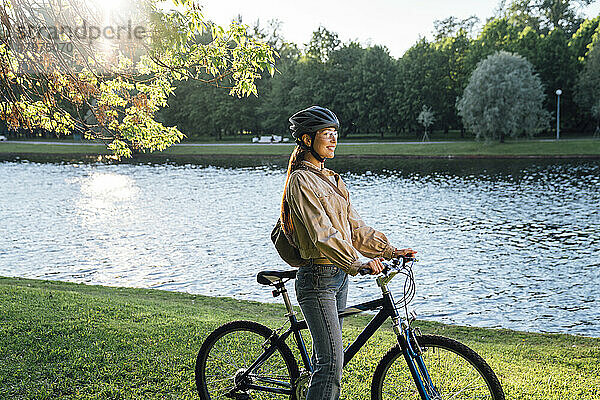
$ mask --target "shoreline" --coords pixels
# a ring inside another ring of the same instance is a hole
[[[246,303],[258,306],[282,308],[282,317],[286,311],[281,301],[266,302],[254,300],[242,299],[237,298],[226,295],[220,296],[193,293],[177,290],[159,289],[148,287],[117,286],[94,283],[93,284],[60,280],[36,278],[28,278],[16,276],[8,276],[0,275],[0,286],[3,280],[10,280],[20,282],[24,282],[29,285],[32,283],[63,286],[69,286],[74,285],[92,289],[125,290],[165,293],[182,296],[187,296],[207,298],[217,301]],[[453,328],[461,330],[502,331],[511,332],[515,334],[526,335],[559,336],[567,336],[577,338],[599,340],[600,345],[600,334],[596,336],[558,332],[528,331],[502,327],[491,327],[479,326],[456,324],[425,319],[417,319],[418,323],[435,326],[440,326],[449,329]],[[374,313],[367,312],[356,314],[364,318],[371,319]],[[296,306],[294,306],[299,314],[301,310]],[[286,286],[289,291],[290,286]],[[256,287],[263,288],[261,285]],[[265,291],[269,291],[268,287]]]
[[[469,159],[473,160],[478,159],[489,159],[493,160],[504,159],[541,159],[548,160],[557,159],[562,160],[567,159],[600,160],[600,154],[544,155],[483,155],[479,154],[467,155],[412,155],[394,154],[378,155],[364,154],[360,155],[342,154],[335,156],[335,159],[411,159],[415,160],[422,159],[447,160],[456,159]],[[271,154],[229,154],[225,153],[187,154],[165,154],[142,153],[134,155],[130,158],[124,158],[120,161],[153,160],[171,161],[178,159],[187,159],[213,157],[217,157],[237,159],[263,158],[278,159],[287,161],[289,155]],[[9,157],[15,158],[38,157],[42,156],[62,158],[77,158],[77,156],[94,157],[105,159],[109,159],[110,154],[106,153],[53,153],[31,152],[27,153],[15,152],[0,152],[0,157],[4,158]]]
[[[468,142],[436,143],[375,143],[353,144],[341,143],[336,150],[335,158],[348,159],[522,159],[600,159],[600,140],[589,139],[590,140],[540,141],[518,141],[502,143]],[[293,145],[224,144],[205,145],[176,145],[161,152],[135,154],[132,159],[162,160],[201,157],[222,157],[237,158],[260,157],[276,159],[287,159],[291,153]],[[66,144],[0,142],[0,157],[33,157],[37,155],[60,157],[93,157],[110,158],[112,153],[100,145],[72,143]],[[123,161],[131,160],[123,157]]]

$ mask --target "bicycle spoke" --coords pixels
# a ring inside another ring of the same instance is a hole
[[[422,363],[416,363],[425,391],[431,399],[460,400],[485,399],[492,400],[503,400],[504,396],[495,376],[482,358],[465,346],[453,340],[437,336],[420,336],[419,343],[424,350],[422,356]],[[389,351],[378,367],[373,381],[372,388],[377,399],[386,400],[398,399],[407,400],[419,400],[421,397],[400,349],[396,348]],[[423,364],[427,370],[422,369]]]
[[[210,380],[209,382],[214,383],[230,380],[234,379],[232,378],[234,377],[227,377],[223,378],[214,380]]]
[[[204,357],[198,356],[202,364],[197,364],[197,382],[201,399],[226,399],[228,393],[246,393],[254,400],[289,399],[289,392],[292,387],[289,365],[282,353],[280,345],[276,345],[272,354],[265,358],[264,353],[270,346],[270,331],[266,328],[254,323],[240,321],[225,325],[221,328],[223,333],[215,336],[208,350],[204,350]],[[276,393],[284,390],[288,391],[288,394]],[[259,358],[263,358],[261,362],[254,365]]]

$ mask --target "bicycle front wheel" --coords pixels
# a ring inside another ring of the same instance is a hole
[[[445,337],[432,335],[417,336],[417,341],[423,350],[422,359],[433,384],[433,388],[425,383],[425,390],[431,400],[454,399],[458,400],[475,399],[504,400],[504,393],[496,376],[487,363],[474,351],[459,342]],[[393,399],[412,400],[417,400],[421,399],[402,352],[398,345],[389,350],[377,366],[372,383],[371,390],[372,400],[389,400]]]
[[[197,389],[201,400],[232,399],[290,399],[295,400],[294,385],[299,376],[297,364],[288,346],[284,343],[278,343],[273,354],[257,365],[248,372],[248,370],[270,345],[271,341],[272,330],[263,325],[249,321],[233,321],[218,328],[209,335],[201,347],[196,360],[195,375]]]

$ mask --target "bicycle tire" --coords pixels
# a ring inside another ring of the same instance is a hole
[[[441,397],[430,397],[434,399],[479,399],[502,400],[506,399],[499,381],[492,369],[477,353],[465,345],[453,339],[435,335],[423,335],[416,338],[423,351],[423,360],[433,383]],[[387,352],[378,365],[375,371],[371,387],[371,396],[372,400],[400,399],[404,400],[421,399],[400,347],[396,345]]]
[[[220,326],[205,339],[197,355],[195,369],[195,380],[200,399],[205,400],[226,399],[224,395],[235,386],[236,377],[254,362],[265,349],[263,345],[267,343],[273,332],[270,328],[252,321],[233,321]],[[282,388],[287,384],[292,391],[291,395],[264,392],[251,389],[239,392],[232,398],[245,399],[290,399],[295,400],[294,385],[299,376],[297,363],[286,343],[278,343],[275,352],[258,368],[257,373],[251,374],[249,382],[275,388]],[[274,379],[277,383],[265,382]]]

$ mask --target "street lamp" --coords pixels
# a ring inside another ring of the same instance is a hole
[[[562,94],[562,90],[561,89],[557,89],[555,93],[556,93],[557,97],[557,113],[556,132],[556,140],[559,140],[560,136],[560,95]]]

